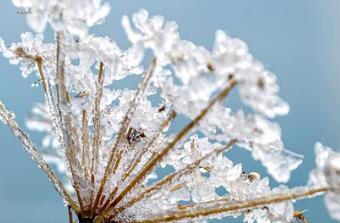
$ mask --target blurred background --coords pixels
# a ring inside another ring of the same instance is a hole
[[[213,43],[215,31],[219,29],[225,30],[230,35],[244,40],[248,45],[253,55],[265,64],[267,68],[277,74],[281,90],[281,96],[289,102],[291,107],[290,114],[277,120],[282,126],[283,138],[287,148],[305,155],[304,164],[293,174],[290,186],[305,184],[308,178],[308,173],[314,166],[314,143],[319,141],[333,148],[340,148],[340,43],[340,2],[336,0],[321,1],[309,0],[267,1],[263,0],[249,1],[211,0],[207,1],[183,0],[160,1],[156,0],[106,0],[112,4],[112,11],[105,24],[92,30],[96,34],[107,35],[118,42],[124,49],[129,45],[120,24],[120,19],[123,14],[130,14],[142,7],[152,14],[160,14],[177,21],[183,38],[193,41],[210,49]],[[0,222],[13,223],[25,222],[44,223],[56,223],[67,222],[67,210],[45,176],[22,150],[21,146],[6,127],[1,124],[0,129]],[[7,60],[0,57],[0,97],[16,114],[19,122],[23,127],[28,113],[34,103],[43,100],[41,88],[31,88],[31,83],[38,79],[33,76],[27,79],[21,77],[18,67],[10,65]],[[19,41],[21,32],[29,31],[24,16],[19,14],[9,1],[0,1],[0,35],[7,43]],[[296,203],[296,210],[306,210],[305,214],[309,222],[331,223],[321,197]],[[253,162],[247,152],[239,150],[230,153],[234,160],[245,163],[244,168],[248,170],[263,172],[263,168],[257,162]],[[41,135],[30,131],[34,141],[40,146]],[[49,40],[54,39],[49,29],[47,35]],[[217,222],[230,222],[228,218]]]

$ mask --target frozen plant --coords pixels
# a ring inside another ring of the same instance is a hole
[[[34,84],[42,87],[45,97],[45,103],[35,105],[27,123],[29,128],[46,133],[41,151],[15,121],[15,115],[0,102],[0,120],[9,126],[13,133],[22,143],[24,149],[47,175],[69,209],[70,223],[75,212],[80,223],[157,222],[205,222],[210,219],[228,216],[243,217],[246,222],[306,222],[302,213],[293,209],[293,202],[300,199],[325,194],[326,204],[333,218],[340,220],[340,154],[320,144],[316,144],[317,168],[311,172],[310,181],[307,185],[291,189],[283,185],[273,188],[269,187],[269,180],[255,172],[244,172],[241,164],[234,164],[228,157],[228,151],[236,146],[247,150],[265,166],[271,176],[279,182],[286,183],[290,177],[290,173],[302,163],[302,156],[287,150],[281,140],[280,126],[272,120],[277,116],[286,115],[289,110],[288,104],[278,96],[279,88],[274,74],[266,70],[262,64],[253,58],[244,42],[230,37],[223,31],[217,31],[212,51],[181,38],[175,22],[166,20],[161,16],[150,16],[144,9],[132,15],[132,23],[126,15],[121,20],[132,47],[124,50],[107,37],[98,37],[90,33],[89,28],[103,22],[111,7],[100,0],[11,0],[15,5],[26,14],[29,26],[39,34],[23,33],[20,42],[9,45],[0,40],[0,51],[12,64],[19,64],[23,77],[36,73],[40,80]],[[240,108],[236,111],[227,106],[226,97],[237,88],[241,101],[254,112],[247,114]],[[179,131],[173,134],[168,128],[178,116],[185,117],[190,121]],[[55,43],[45,43],[42,33],[48,24],[55,32]],[[119,80],[129,81],[140,78],[138,88],[118,88],[116,84]],[[164,177],[158,176],[158,169],[165,167],[173,170]],[[49,165],[53,164],[63,177],[59,178]],[[152,59],[147,56],[146,51],[152,51]],[[225,194],[217,193],[217,188],[223,189]]]

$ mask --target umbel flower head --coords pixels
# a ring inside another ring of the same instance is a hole
[[[272,120],[277,116],[287,114],[289,110],[288,104],[278,96],[279,87],[275,76],[250,54],[245,43],[238,39],[232,38],[222,31],[218,31],[211,51],[189,41],[181,39],[175,22],[166,20],[161,16],[149,16],[146,10],[141,10],[132,16],[132,23],[126,15],[121,20],[132,46],[126,50],[120,49],[116,43],[107,37],[98,37],[89,32],[89,28],[102,22],[110,10],[109,5],[98,0],[12,0],[15,5],[26,12],[28,23],[33,30],[42,33],[48,23],[55,32],[55,43],[44,43],[42,34],[22,33],[21,42],[8,46],[0,39],[0,51],[14,64],[18,64],[24,77],[35,73],[40,79],[35,85],[41,85],[45,96],[45,103],[35,105],[27,122],[29,128],[45,133],[42,150],[38,149],[28,136],[16,123],[14,115],[0,102],[0,117],[22,143],[25,150],[48,176],[57,191],[78,217],[80,223],[147,222],[205,222],[209,219],[230,216],[243,216],[246,222],[298,222],[304,219],[301,212],[294,212],[292,201],[306,197],[327,192],[326,200],[333,217],[339,219],[339,155],[328,155],[311,174],[311,183],[315,178],[318,183],[292,189],[282,185],[270,189],[268,177],[261,177],[257,172],[244,172],[241,164],[234,164],[228,157],[227,151],[234,147],[246,149],[267,168],[269,174],[277,181],[284,183],[289,180],[291,171],[297,168],[302,162],[302,156],[285,149],[281,136],[280,126]],[[252,112],[231,109],[226,99],[231,92],[237,90],[241,100]],[[185,120],[182,129],[175,132],[170,129],[176,119]],[[137,79],[140,83],[135,87],[121,86],[125,83],[134,83]],[[161,167],[170,171],[164,177],[159,174]],[[58,177],[52,168],[51,163],[62,174],[62,178]],[[147,51],[152,51],[152,57],[148,57]]]

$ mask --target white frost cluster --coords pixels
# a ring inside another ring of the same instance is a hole
[[[127,15],[122,18],[122,24],[132,45],[126,50],[120,49],[116,43],[107,37],[98,37],[89,32],[89,28],[103,21],[110,10],[110,6],[100,0],[12,0],[16,6],[26,11],[28,23],[33,30],[41,33],[49,23],[56,33],[56,43],[44,43],[42,34],[23,33],[20,42],[7,46],[0,38],[0,50],[13,64],[19,64],[23,77],[36,72],[46,96],[46,102],[34,107],[27,123],[30,129],[44,132],[42,156],[48,163],[55,165],[64,176],[64,184],[55,186],[79,217],[80,223],[95,220],[99,222],[160,222],[168,218],[180,222],[187,221],[186,213],[197,213],[191,217],[195,223],[212,218],[244,215],[246,222],[292,222],[294,211],[292,202],[286,200],[249,209],[238,209],[218,212],[219,208],[275,195],[289,193],[289,189],[284,186],[270,188],[268,178],[253,172],[244,172],[241,164],[234,164],[225,152],[235,145],[250,151],[254,159],[260,161],[267,169],[269,174],[279,182],[287,182],[292,171],[302,163],[302,156],[287,150],[282,142],[280,127],[272,118],[289,113],[289,105],[278,96],[279,90],[276,77],[251,55],[245,43],[229,36],[224,31],[217,31],[212,50],[180,38],[175,21],[167,21],[161,16],[150,17],[147,11],[141,10],[132,16],[132,23]],[[318,163],[318,168],[313,174],[311,184],[315,184],[314,177],[320,185],[339,186],[339,180],[330,182],[328,176],[337,176],[335,161],[326,166]],[[238,88],[240,100],[254,111],[247,114],[240,108],[233,111],[224,100],[234,88]],[[176,133],[170,134],[168,130],[177,115],[185,116],[191,122]],[[122,81],[129,82],[131,77],[140,80],[138,88],[121,86]],[[148,49],[154,53],[148,67],[143,66],[148,60],[145,54]],[[169,173],[164,176],[158,174],[160,168],[169,169]],[[203,209],[212,211],[212,215],[207,216],[200,214]],[[335,197],[329,192],[326,199],[334,201]],[[3,121],[12,127],[12,118]],[[7,109],[1,103],[0,111]],[[54,176],[46,166],[45,171]]]
[[[13,4],[21,10],[27,15],[27,21],[29,26],[36,32],[43,32],[45,29],[47,24],[50,24],[55,31],[64,30],[78,36],[86,35],[89,26],[91,27],[99,23],[101,24],[110,11],[110,7],[108,3],[104,3],[100,0],[12,0]]]
[[[326,193],[325,198],[325,202],[328,209],[331,215],[335,219],[340,220],[340,153],[334,151],[330,148],[322,145],[321,143],[317,143],[315,146],[316,162],[317,168],[313,170],[310,174],[309,179],[309,185],[315,187],[322,186],[326,186],[330,188],[330,191]]]

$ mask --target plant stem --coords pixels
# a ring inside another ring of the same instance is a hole
[[[220,204],[216,207],[210,208],[202,208],[195,210],[181,211],[173,212],[167,215],[159,216],[150,219],[140,220],[134,221],[134,223],[149,223],[170,222],[182,219],[191,218],[189,219],[200,217],[223,213],[233,213],[248,210],[254,208],[261,207],[270,204],[278,203],[293,200],[297,200],[320,194],[329,190],[325,186],[320,188],[309,189],[301,191],[292,189],[289,193],[285,194],[279,194],[262,197],[256,198],[250,200],[240,201],[231,201],[224,204]]]

